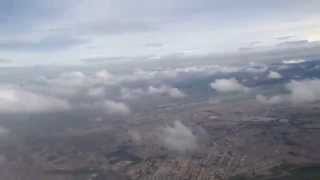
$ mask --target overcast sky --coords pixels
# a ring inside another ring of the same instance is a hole
[[[314,0],[135,0],[10,0],[0,0],[0,62],[7,64],[10,60],[12,65],[23,65],[54,64],[58,65],[83,63],[83,59],[102,59],[119,60],[123,57],[137,57],[131,59],[138,61],[140,57],[160,57],[174,54],[197,55],[215,53],[224,53],[235,52],[242,48],[250,48],[270,46],[289,41],[306,40],[310,42],[320,40],[320,0]]]

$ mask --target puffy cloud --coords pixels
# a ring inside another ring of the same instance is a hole
[[[103,102],[103,106],[107,112],[107,113],[117,115],[127,115],[131,113],[131,111],[129,107],[129,106],[122,102],[118,102],[110,100],[107,100]]]
[[[95,76],[97,76],[95,77],[101,80],[106,81],[113,79],[112,78],[112,74],[110,73],[106,70],[101,70],[97,72],[96,72]]]
[[[70,104],[67,101],[53,97],[36,94],[32,92],[29,92],[21,89],[5,87],[1,87],[0,90],[0,113],[35,113],[50,112],[61,111],[66,110],[70,108]]]
[[[139,98],[143,96],[149,95],[151,96],[156,95],[167,96],[173,98],[178,98],[176,99],[187,97],[185,96],[187,95],[177,88],[172,87],[163,85],[161,86],[150,86],[146,89],[139,88],[135,89],[122,88],[121,91],[121,97],[124,99],[134,99]]]
[[[144,95],[146,95],[146,94],[145,90],[141,89],[134,89],[122,88],[121,91],[121,98],[124,99],[134,99],[139,98]]]
[[[291,92],[290,96],[290,100],[294,103],[303,103],[312,102],[320,100],[320,80],[318,79],[314,79],[310,80],[292,81],[286,85],[286,88]]]
[[[229,79],[220,79],[213,81],[215,82],[210,83],[210,87],[214,89],[219,92],[246,92],[250,89],[249,88],[243,85],[237,80],[233,78]]]
[[[148,93],[152,95],[154,94],[159,95],[166,95],[173,98],[182,98],[186,96],[184,93],[177,88],[175,88],[167,86],[162,86],[158,87],[150,86],[148,89]]]
[[[285,88],[289,91],[289,94],[285,94],[273,96],[268,98],[268,97],[262,95],[258,95],[256,96],[256,100],[264,104],[277,104],[285,102],[289,102],[295,104],[300,104],[313,102],[318,101],[320,100],[320,80],[318,79],[310,79],[308,80],[292,81],[286,84]]]
[[[196,137],[188,127],[187,127],[179,121],[175,121],[173,126],[168,126],[161,129],[162,131],[160,137],[164,144],[168,149],[174,150],[179,152],[183,152],[195,150],[197,147],[197,141]]]
[[[283,76],[279,73],[274,71],[270,71],[268,75],[268,78],[271,79],[281,79],[282,77]]]
[[[269,98],[263,95],[257,95],[256,98],[257,101],[264,104],[269,104],[269,105],[282,103],[283,101],[284,103],[285,99],[283,96],[279,95],[280,96],[275,96],[269,97]]]
[[[113,78],[112,74],[105,70],[101,70],[91,73],[85,73],[78,71],[64,72],[54,77],[44,78],[44,81],[52,93],[56,95],[62,96],[67,98],[79,96],[80,94],[85,95],[93,97],[99,96],[103,96],[105,94],[105,90],[103,90],[106,86],[110,86],[114,83],[117,83],[117,80]],[[85,94],[83,92],[88,92]]]
[[[67,86],[65,85],[74,86],[82,85],[84,82],[86,78],[86,76],[83,72],[77,71],[73,71],[71,72],[66,72],[61,74],[56,78],[52,80],[52,82],[58,84],[56,85],[60,85]]]

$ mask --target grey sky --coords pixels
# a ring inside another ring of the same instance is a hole
[[[105,57],[104,59],[115,57],[144,57],[148,56],[165,57],[171,54],[180,53],[196,56],[214,53],[234,52],[243,47],[252,46],[273,46],[288,40],[297,42],[301,40],[316,41],[320,40],[320,24],[318,20],[320,15],[320,0],[270,0],[266,1],[248,0],[235,1],[229,0],[141,0],[137,1],[127,0],[54,0],[1,0],[0,5],[0,45],[1,59],[13,59],[11,64],[20,65],[53,64],[76,64],[83,63],[82,59],[93,59],[97,57]]]

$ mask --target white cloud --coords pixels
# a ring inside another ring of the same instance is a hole
[[[318,79],[312,79],[312,80],[292,81],[286,85],[286,88],[291,92],[290,96],[290,100],[294,103],[303,103],[312,102],[320,100],[320,80]]]
[[[131,111],[129,107],[129,106],[122,102],[118,102],[110,100],[107,100],[103,102],[103,106],[107,112],[107,113],[111,114],[120,115],[127,115],[131,113]]]
[[[283,76],[279,73],[274,71],[270,71],[268,75],[268,78],[271,79],[281,79],[282,77]]]
[[[151,95],[166,95],[173,98],[184,98],[186,95],[181,91],[177,88],[175,88],[167,86],[161,86],[157,87],[151,86],[148,89],[148,93]]]
[[[70,104],[67,101],[53,97],[36,94],[35,93],[26,91],[21,89],[5,87],[0,87],[0,113],[33,113],[50,112],[61,111],[66,110],[70,108]]]
[[[101,70],[97,72],[96,71],[95,77],[100,80],[105,81],[111,80],[113,76],[112,76],[111,72],[110,74],[107,70]]]
[[[277,104],[287,102],[295,104],[312,103],[310,102],[320,101],[320,80],[318,79],[310,79],[308,80],[292,81],[286,84],[285,88],[289,91],[289,94],[285,94],[273,96],[268,98],[268,97],[262,95],[258,95],[256,96],[256,100],[264,104]]]
[[[176,99],[187,97],[185,96],[187,95],[177,88],[172,87],[164,85],[160,86],[150,86],[146,89],[138,88],[134,89],[124,88],[121,89],[121,98],[126,99],[133,99],[140,98],[144,96],[151,95],[151,96],[156,95],[167,96],[173,98],[178,98]]]
[[[142,89],[137,88],[137,89],[122,88],[121,91],[121,98],[124,99],[128,100],[133,99],[139,98],[144,95],[146,95],[146,92]]]
[[[86,78],[87,78],[85,74],[79,71],[74,71],[70,72],[65,72],[61,74],[57,77],[53,79],[50,79],[49,82],[57,86],[81,86],[86,83]]]
[[[233,78],[229,79],[220,79],[213,81],[215,82],[210,83],[210,87],[214,89],[219,92],[246,92],[250,89],[249,88],[243,85],[237,80]]]
[[[166,147],[172,150],[183,152],[195,150],[197,147],[197,141],[195,136],[190,129],[183,124],[179,121],[175,121],[173,126],[168,126],[161,129],[162,131],[160,137]]]
[[[306,60],[302,59],[294,59],[290,60],[285,60],[284,59],[283,64],[298,64],[306,62]]]
[[[106,86],[109,86],[116,82],[116,79],[113,78],[112,74],[105,70],[101,70],[96,72],[90,73],[85,73],[78,71],[64,72],[52,78],[45,78],[44,80],[48,87],[51,92],[56,95],[61,96],[68,98],[79,95],[84,92],[88,93],[85,95],[94,96],[99,96],[97,95],[103,96],[104,92],[103,88]]]
[[[275,96],[269,97],[269,98],[263,95],[257,95],[256,98],[257,101],[264,104],[269,104],[269,105],[282,103],[283,101],[284,103],[285,99],[283,96],[279,95],[280,96]]]

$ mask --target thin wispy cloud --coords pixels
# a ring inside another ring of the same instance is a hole
[[[21,0],[3,0],[0,4],[0,51],[5,53],[6,57],[14,59],[22,65],[47,64],[54,62],[58,64],[81,64],[81,59],[89,59],[94,56],[98,57],[116,57],[165,56],[176,53],[186,52],[204,56],[208,54],[226,52],[233,52],[245,44],[249,44],[254,48],[280,43],[284,46],[294,46],[306,44],[306,40],[311,41],[317,41],[317,36],[313,32],[317,25],[319,2],[311,0],[294,2],[287,0],[279,2],[274,0],[263,2],[256,2],[249,0],[238,2],[221,1],[213,0],[188,1],[174,0],[162,2],[157,0],[141,1],[138,5],[129,0],[111,1],[94,0],[90,1],[67,1],[31,0],[27,3]],[[242,23],[250,23],[250,29],[243,27]],[[272,53],[267,56],[273,56],[276,54]]]

